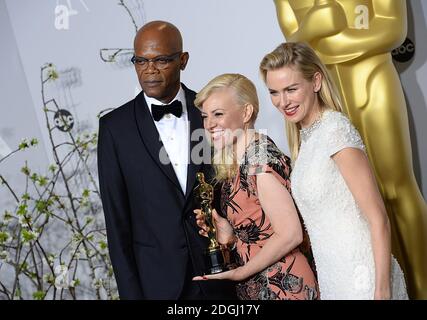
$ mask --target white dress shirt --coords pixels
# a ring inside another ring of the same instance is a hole
[[[166,114],[163,118],[158,121],[154,121],[161,140],[163,144],[184,194],[186,193],[187,173],[189,158],[189,127],[188,114],[184,91],[181,86],[176,96],[169,104],[176,100],[181,101],[183,111],[181,117],[179,118],[171,114]],[[144,96],[151,114],[152,112],[152,104],[161,105],[165,105],[165,104],[151,97],[148,97],[144,92]],[[164,157],[160,160],[163,161]]]

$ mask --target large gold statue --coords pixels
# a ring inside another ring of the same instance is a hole
[[[399,78],[392,62],[391,51],[403,43],[407,32],[407,9],[405,0],[275,0],[279,23],[287,41],[304,41],[309,43],[317,52],[340,88],[347,114],[363,136],[366,147],[385,201],[392,227],[392,239],[393,251],[405,271],[410,298],[427,299],[427,207],[418,186],[413,172],[412,155],[405,98],[401,86]]]

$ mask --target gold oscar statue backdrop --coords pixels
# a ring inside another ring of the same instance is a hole
[[[392,241],[393,251],[405,272],[410,298],[427,299],[427,207],[417,184],[413,171],[412,154],[406,103],[400,81],[392,61],[391,51],[403,43],[407,33],[407,9],[405,0],[275,0],[278,19],[282,31],[287,41],[304,41],[309,43],[316,51],[334,78],[341,92],[346,112],[362,135],[384,199],[392,226]]]

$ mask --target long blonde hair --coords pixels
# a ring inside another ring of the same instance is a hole
[[[313,81],[314,76],[318,71],[322,76],[321,88],[317,95],[321,110],[329,109],[341,112],[343,110],[340,96],[334,83],[326,68],[314,51],[309,45],[303,42],[291,42],[280,44],[276,49],[266,55],[262,60],[259,67],[261,75],[266,84],[267,72],[285,67],[292,67],[299,71],[307,81]],[[298,124],[286,120],[286,129],[288,142],[291,153],[291,157],[293,161],[297,158],[300,146],[300,128]]]
[[[215,92],[226,89],[231,89],[233,93],[234,98],[238,105],[243,107],[249,104],[253,105],[253,111],[248,125],[252,127],[256,120],[259,110],[259,102],[255,85],[246,77],[240,74],[227,73],[218,76],[212,79],[196,96],[194,103],[196,107],[201,108],[204,102]],[[234,152],[231,145],[231,147],[225,147],[221,150],[214,150],[212,161],[215,172],[215,181],[219,182],[233,178],[237,174],[238,166]]]

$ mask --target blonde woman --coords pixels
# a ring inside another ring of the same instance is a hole
[[[358,132],[343,113],[340,100],[334,85],[324,66],[311,48],[303,43],[284,43],[265,56],[260,65],[260,71],[268,88],[273,105],[284,115],[287,127],[288,141],[294,163],[292,175],[292,192],[310,236],[322,299],[408,299],[403,274],[397,262],[391,255],[390,232],[389,220],[364,148],[363,143]]]
[[[210,81],[196,97],[195,104],[201,109],[205,129],[212,142],[215,152],[213,164],[216,171],[216,180],[222,183],[221,196],[221,206],[225,219],[214,210],[213,214],[217,231],[217,240],[224,245],[236,245],[239,268],[218,274],[194,278],[194,280],[227,279],[238,281],[237,294],[240,299],[315,299],[319,297],[315,277],[306,258],[299,248],[304,238],[298,213],[290,193],[290,159],[283,154],[269,138],[254,131],[254,125],[259,109],[256,88],[250,80],[239,74],[223,74]],[[195,210],[198,224],[202,229],[200,234],[205,235],[206,226],[199,210]]]

